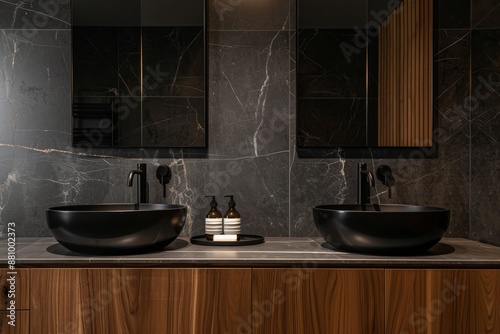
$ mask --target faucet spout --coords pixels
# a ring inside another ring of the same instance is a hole
[[[135,175],[139,175],[143,174],[143,171],[139,170],[133,170],[129,172],[128,177],[127,183],[128,187],[132,187],[133,185],[133,180]]]
[[[133,170],[129,172],[127,180],[127,185],[132,188],[133,184],[134,175],[138,175],[137,188],[137,204],[142,203],[149,203],[148,195],[147,172],[147,168],[146,164],[137,164],[137,170]]]
[[[375,186],[375,181],[372,173],[369,170],[368,172],[366,163],[359,163],[358,166],[358,204],[363,205],[370,204],[370,188]]]

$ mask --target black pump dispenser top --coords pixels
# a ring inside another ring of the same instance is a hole
[[[206,214],[206,218],[215,219],[222,218],[222,214],[220,212],[217,208],[217,204],[215,196],[204,196],[208,198],[212,198],[212,199],[210,203],[210,209],[207,215]]]
[[[241,217],[239,213],[235,208],[236,204],[233,198],[234,196],[232,195],[228,195],[224,197],[229,197],[230,199],[228,203],[228,209],[225,214],[224,216],[225,220],[227,218],[233,219],[234,218],[241,218]]]
[[[229,197],[230,199],[228,203],[228,208],[230,209],[234,209],[236,205],[236,204],[233,198],[235,196],[233,195],[227,195],[224,197]]]
[[[216,197],[214,196],[206,196],[204,197],[209,198],[211,197],[212,199],[210,203],[211,210],[212,209],[217,209],[218,202],[217,204],[216,199]]]

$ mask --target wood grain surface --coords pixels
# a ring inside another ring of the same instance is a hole
[[[500,333],[500,271],[480,270],[386,270],[386,299],[387,333],[437,333],[441,334]]]
[[[384,333],[384,270],[302,269],[253,269],[252,274],[252,333],[260,333],[264,334],[273,333],[301,334],[369,333]]]
[[[30,334],[29,319],[29,311],[24,310],[22,311],[16,311],[16,319],[15,326],[11,326],[8,324],[9,320],[7,317],[8,311],[0,311],[0,334]]]
[[[379,34],[379,66],[378,133],[378,146],[432,146],[432,113],[433,51],[433,0],[416,0],[401,3],[398,7],[380,27]]]
[[[15,309],[29,309],[30,282],[29,281],[29,269],[16,269],[17,274],[15,276]],[[0,269],[0,306],[0,310],[6,310],[9,305],[10,301],[8,294],[10,290],[10,282],[6,280],[9,279],[11,275],[7,274],[10,271],[6,269]]]
[[[251,269],[32,269],[31,328],[36,328],[39,333],[121,333],[222,333],[227,332],[234,333],[237,326],[237,318],[245,316],[250,313],[250,273]]]

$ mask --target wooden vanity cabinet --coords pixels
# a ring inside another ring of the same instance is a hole
[[[31,269],[32,284],[31,305],[31,330],[36,329],[36,333],[94,333],[132,333],[196,333],[205,334],[236,333],[239,317],[244,317],[251,312],[250,306],[251,290],[251,269],[145,269]]]
[[[379,334],[437,333],[441,334],[500,333],[500,270],[431,269],[330,269],[301,267],[297,268],[261,268],[199,269],[150,268],[30,269],[31,285],[29,320],[30,333],[176,333],[211,333],[215,334],[244,333],[268,334],[319,333]]]

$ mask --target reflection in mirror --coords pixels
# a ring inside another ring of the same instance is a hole
[[[297,104],[297,143],[299,148],[370,147],[417,147],[432,146],[433,114],[432,110],[433,28],[433,0],[356,0],[345,2],[324,0],[312,1],[303,0],[298,3],[298,17]]]
[[[205,53],[204,0],[172,1],[150,0],[73,0],[73,145],[77,147],[206,147]]]

